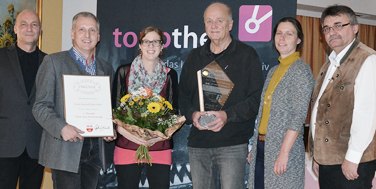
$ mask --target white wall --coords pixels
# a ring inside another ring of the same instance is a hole
[[[366,14],[375,15],[376,1],[376,0],[297,0],[298,5],[299,4],[308,5],[319,7],[325,7],[323,8],[330,6],[330,5],[339,4],[348,6],[354,10],[354,12],[364,13]]]
[[[313,10],[305,10],[299,9],[299,5],[306,5],[315,7],[323,9],[331,5],[337,4],[344,5],[348,6],[354,10],[354,12],[359,13],[365,14],[372,15],[372,19],[358,18],[358,22],[362,24],[372,25],[376,25],[376,10],[375,12],[376,4],[376,0],[297,0],[298,6],[297,15],[300,15],[314,17],[321,17],[321,11],[317,11],[317,9]]]
[[[62,27],[62,50],[68,50],[72,47],[71,32],[72,22],[72,18],[78,13],[83,11],[87,11],[92,13],[96,16],[97,6],[97,0],[63,0],[63,6]]]

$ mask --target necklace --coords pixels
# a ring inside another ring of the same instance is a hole
[[[281,81],[288,69],[285,69],[281,76],[278,77],[280,78],[277,78],[277,82],[276,83],[270,91],[264,100],[264,105],[269,106],[271,105],[272,98],[274,91],[278,85],[280,81]],[[281,66],[278,66],[277,70],[274,72],[273,76],[276,76],[277,77],[280,71],[281,70]],[[273,77],[272,78],[273,80]]]

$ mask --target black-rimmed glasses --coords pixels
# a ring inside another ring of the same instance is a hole
[[[152,41],[146,40],[142,40],[141,42],[143,46],[148,47],[151,43],[153,47],[157,47],[161,46],[162,42],[161,40],[156,40]]]
[[[334,31],[339,31],[344,27],[350,24],[351,23],[346,23],[348,24],[334,24],[333,27],[329,27],[327,26],[322,29],[322,33],[327,34],[329,33],[332,28]]]

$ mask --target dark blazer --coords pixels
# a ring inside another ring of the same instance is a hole
[[[0,158],[17,157],[21,155],[26,148],[29,156],[34,159],[38,159],[38,154],[42,130],[39,124],[37,123],[32,114],[32,109],[35,99],[35,83],[29,97],[27,94],[22,72],[17,53],[17,49],[14,43],[12,46],[0,49],[0,75],[1,79],[0,84]],[[39,56],[39,64],[42,62],[43,58],[46,54],[40,51]]]
[[[61,130],[67,123],[64,118],[64,106],[62,74],[85,75],[90,75],[78,65],[67,50],[59,53],[52,54],[45,57],[38,71],[36,82],[36,87],[37,91],[35,104],[33,108],[33,114],[38,122],[43,128],[42,138],[41,140],[39,156],[39,163],[44,166],[55,169],[78,173],[78,171],[83,143],[79,141],[75,142],[64,141],[61,136]],[[112,79],[114,71],[112,65],[97,57],[96,58],[96,75],[109,75]],[[99,137],[100,147],[103,147],[103,139]],[[104,162],[102,158],[102,163]]]

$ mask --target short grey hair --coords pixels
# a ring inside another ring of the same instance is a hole
[[[97,25],[98,32],[99,32],[100,26],[100,24],[98,18],[93,14],[89,12],[80,12],[78,13],[73,17],[72,22],[72,30],[74,30],[76,26],[76,21],[79,17],[92,18],[96,21]]]
[[[335,4],[335,5],[327,7],[323,12],[321,16],[321,23],[323,27],[324,19],[328,16],[338,16],[342,14],[344,14],[348,16],[351,25],[357,25],[358,23],[357,18],[355,13],[350,7],[342,5]]]

